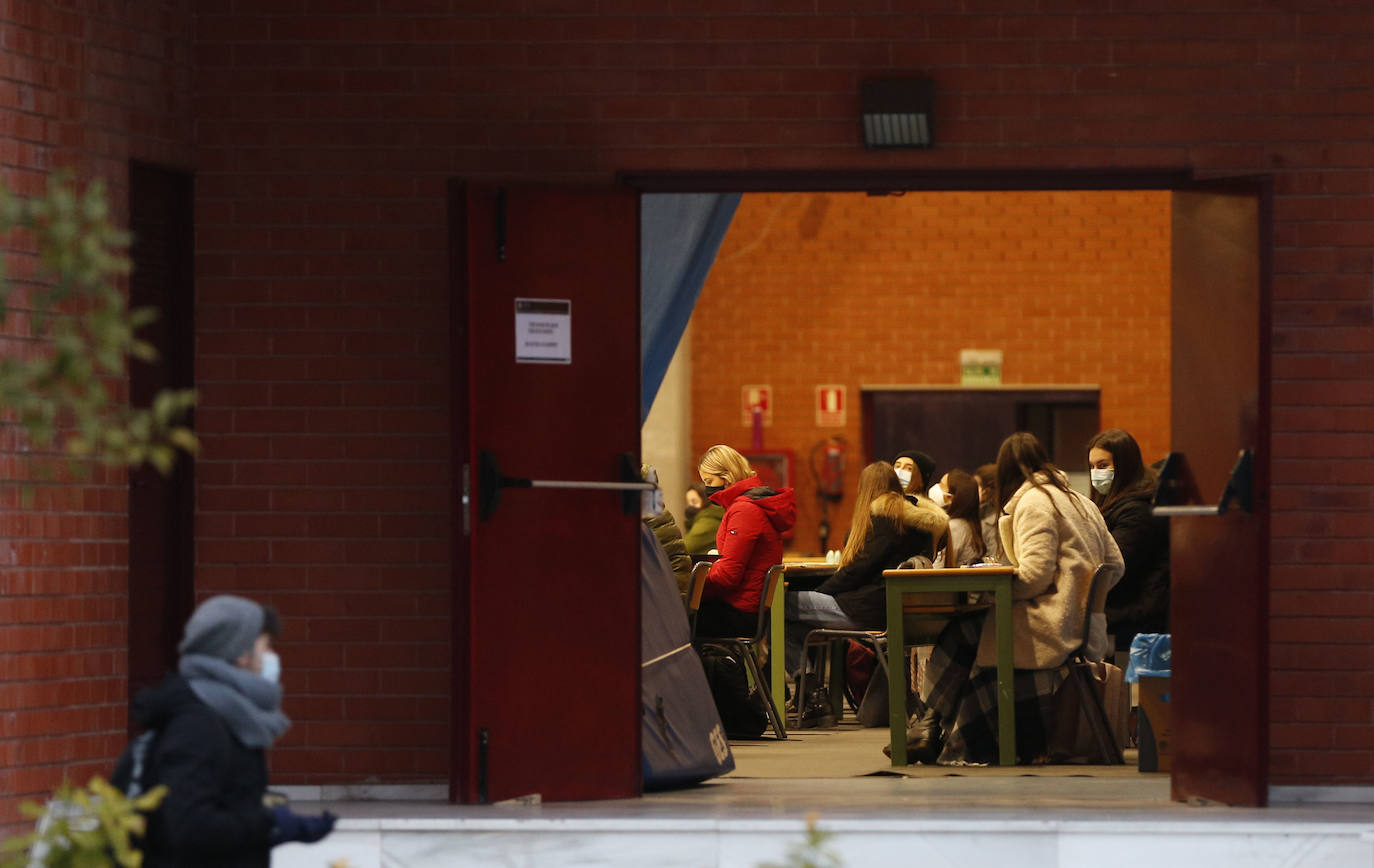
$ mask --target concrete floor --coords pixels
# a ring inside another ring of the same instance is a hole
[[[443,801],[343,800],[315,803],[293,799],[304,811],[326,807],[345,818],[374,820],[405,817],[420,820],[495,818],[703,818],[786,817],[800,819],[815,813],[824,818],[1003,817],[1051,814],[1059,819],[1114,818],[1189,820],[1243,819],[1264,822],[1322,822],[1374,824],[1374,810],[1368,804],[1322,804],[1288,805],[1259,809],[1172,802],[1168,773],[1140,773],[1135,766],[1135,750],[1128,750],[1126,766],[945,767],[918,765],[894,769],[881,751],[888,735],[884,729],[866,729],[847,723],[833,729],[792,731],[786,741],[769,738],[731,742],[737,769],[729,775],[681,790],[647,794],[639,799],[540,804],[537,800],[486,806],[450,805]]]
[[[873,774],[928,778],[956,776],[970,773],[1001,776],[1102,777],[1107,776],[1134,779],[1142,777],[1135,767],[1136,750],[1126,751],[1128,764],[1124,766],[1067,766],[960,768],[921,765],[893,768],[881,749],[888,744],[888,729],[862,727],[847,721],[834,728],[790,730],[787,739],[779,741],[770,737],[730,742],[736,761],[736,770],[730,777],[775,779],[853,777]]]
[[[881,752],[887,731],[844,725],[834,729],[799,731],[782,741],[767,739],[732,743],[738,769],[733,774],[690,788],[631,799],[573,803],[519,803],[463,807],[438,801],[364,801],[294,802],[302,813],[328,808],[342,817],[334,834],[316,846],[286,845],[274,851],[275,868],[340,865],[350,868],[428,868],[487,865],[539,868],[570,865],[748,868],[775,863],[803,840],[807,824],[813,821],[830,836],[825,846],[846,866],[913,864],[927,866],[1014,865],[1020,868],[1112,865],[1116,868],[1340,868],[1374,865],[1374,811],[1366,804],[1286,805],[1264,809],[1188,805],[1170,801],[1168,774],[1142,774],[1134,767],[892,768]]]

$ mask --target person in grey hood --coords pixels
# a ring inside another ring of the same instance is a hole
[[[132,710],[139,725],[154,733],[146,758],[138,769],[131,751],[126,751],[114,773],[113,783],[128,792],[131,785],[143,790],[165,784],[170,792],[150,818],[142,844],[145,868],[200,866],[257,868],[270,865],[270,848],[289,841],[316,842],[332,831],[335,817],[327,812],[319,816],[299,816],[283,804],[269,809],[264,802],[267,786],[265,752],[291,725],[281,708],[282,690],[275,677],[280,666],[270,644],[280,627],[275,611],[240,597],[221,595],[202,602],[186,624],[177,673],[136,697]]]

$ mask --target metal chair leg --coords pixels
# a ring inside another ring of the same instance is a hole
[[[775,736],[780,740],[785,740],[787,735],[772,696],[771,690],[765,689],[765,685],[757,659],[751,648],[744,648],[744,656],[747,668],[754,680],[756,688],[764,697],[766,708]]]

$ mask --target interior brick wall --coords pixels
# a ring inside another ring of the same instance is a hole
[[[98,468],[78,479],[31,449],[9,416],[0,416],[0,829],[16,821],[18,802],[43,795],[67,778],[84,784],[92,774],[108,775],[127,733],[127,482],[125,472]],[[0,5],[0,180],[13,191],[29,194],[41,191],[53,171],[65,170],[81,181],[104,179],[118,220],[127,214],[127,166],[130,159],[177,165],[191,164],[191,14],[183,5],[155,0],[130,0],[116,4],[77,0],[11,0]],[[24,281],[35,274],[33,249],[23,236],[0,239],[6,275],[19,281],[9,298],[13,309],[25,310]],[[13,316],[0,332],[0,355],[34,351],[24,318]]]
[[[772,385],[772,424],[764,429],[765,448],[792,450],[799,511],[794,549],[815,553],[820,512],[808,460],[814,446],[832,435],[849,443],[844,501],[830,511],[833,548],[849,526],[857,480],[866,460],[860,385],[906,384],[958,386],[960,348],[1001,348],[1004,384],[1098,384],[1102,427],[1122,427],[1135,435],[1148,462],[1168,452],[1170,352],[1169,199],[1168,192],[941,192],[877,198],[863,194],[745,194],[693,312],[692,442],[697,454],[718,441],[747,448],[753,431],[742,422],[741,390],[747,383]],[[849,404],[844,427],[817,427],[815,386],[844,384]]]

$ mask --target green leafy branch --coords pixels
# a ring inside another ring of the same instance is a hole
[[[0,844],[0,868],[141,868],[144,856],[133,844],[146,830],[146,814],[155,810],[168,792],[166,786],[159,786],[135,799],[128,799],[115,787],[97,775],[84,790],[64,781],[46,805],[25,801],[20,807],[21,814],[38,822],[34,833],[10,838]]]
[[[156,311],[147,307],[130,311],[120,282],[130,273],[129,235],[113,224],[104,185],[99,180],[81,188],[64,174],[51,175],[45,196],[23,197],[0,186],[0,232],[28,235],[39,264],[36,281],[23,283],[29,297],[25,312],[13,309],[10,300],[15,285],[0,266],[0,324],[5,324],[9,347],[0,360],[0,407],[23,426],[33,446],[46,448],[57,442],[70,459],[95,459],[110,465],[138,466],[148,462],[166,475],[174,468],[178,451],[197,452],[198,438],[180,422],[197,401],[194,390],[162,390],[145,409],[116,400],[111,390],[126,379],[128,357],[149,361],[156,359],[156,349],[137,337],[137,330],[156,319]],[[27,312],[27,335],[22,327]]]
[[[818,815],[813,812],[806,816],[806,835],[803,841],[788,844],[785,861],[780,865],[776,863],[761,863],[759,868],[841,868],[842,861],[838,854],[824,846],[834,834],[820,830],[818,823]]]

